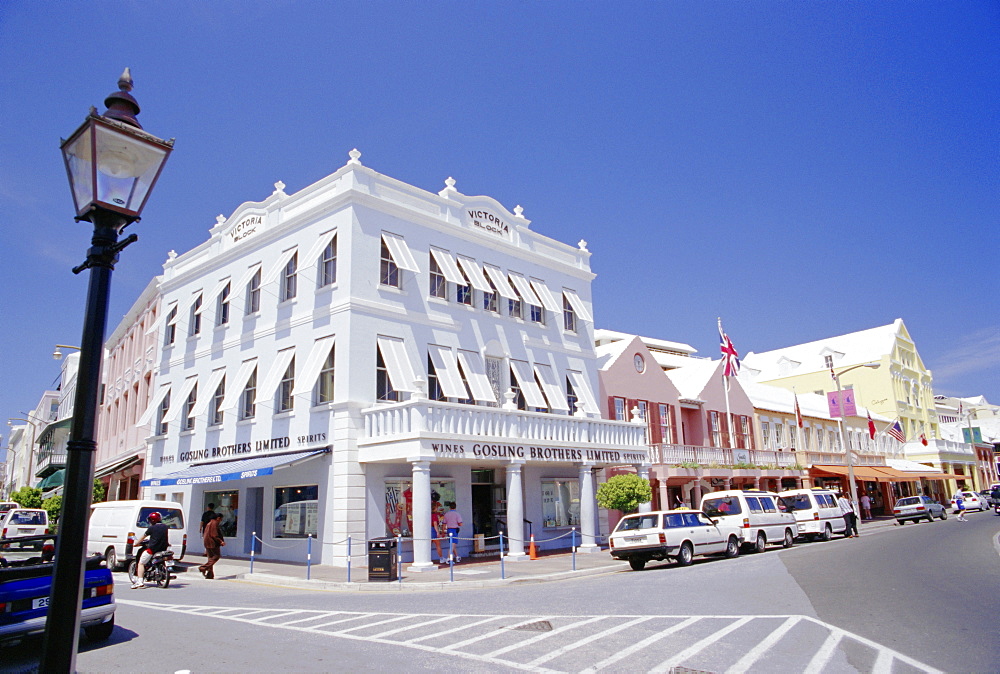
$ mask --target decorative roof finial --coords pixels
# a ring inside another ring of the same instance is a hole
[[[280,180],[274,183],[275,190],[273,194],[276,195],[284,195],[285,184]]]
[[[513,210],[514,210],[515,217],[524,219],[523,218],[523,208],[521,205],[517,205]]]
[[[135,98],[129,93],[133,87],[133,81],[128,67],[126,67],[118,81],[119,91],[109,94],[104,103],[108,109],[103,113],[103,117],[110,118],[135,127],[141,129],[141,124],[137,121],[136,116],[140,112],[140,108]]]
[[[226,221],[227,220],[225,216],[221,214],[220,214],[216,217],[216,221],[217,225],[223,225]]]
[[[588,243],[586,240],[582,239],[578,242],[578,246],[581,251],[584,251],[589,252],[587,247]]]
[[[360,165],[361,164],[360,160],[361,152],[355,148],[349,152],[350,161],[349,159],[349,164],[356,164]]]

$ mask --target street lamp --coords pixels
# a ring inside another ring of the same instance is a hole
[[[13,428],[12,421],[22,421],[30,425],[32,430],[31,437],[31,441],[28,445],[27,464],[22,470],[27,469],[27,484],[21,486],[29,486],[32,480],[32,476],[35,447],[35,443],[38,438],[36,422],[45,422],[37,418],[33,421],[27,418],[8,418],[7,423],[8,427]],[[30,413],[20,412],[28,417],[34,417]],[[11,472],[13,478],[13,469]]]
[[[840,376],[855,369],[863,367],[875,369],[880,368],[880,363],[876,362],[855,365],[835,373],[831,368],[831,373],[836,383],[841,414],[839,425],[840,438],[841,444],[845,451],[847,457],[848,471],[848,476],[850,488],[852,507],[858,508],[857,492],[854,471],[854,463],[853,456],[846,442],[844,427],[845,412],[843,408],[842,393],[840,380]]]
[[[74,346],[68,345],[57,344],[54,351],[52,355],[53,359],[57,361],[62,360],[63,354],[60,350],[60,348],[67,349],[81,350],[81,347]]]
[[[118,242],[120,232],[137,220],[173,146],[173,139],[166,141],[143,131],[135,117],[141,110],[130,92],[134,84],[127,67],[118,81],[119,90],[105,98],[106,111],[100,116],[93,107],[81,126],[61,146],[76,211],[76,221],[87,221],[93,224],[92,243],[85,262],[72,270],[74,274],[90,269],[73,415],[67,447],[67,462],[49,610],[46,624],[40,672],[75,672],[88,518],[91,504],[99,386],[112,273],[120,251],[138,238],[134,233]]]

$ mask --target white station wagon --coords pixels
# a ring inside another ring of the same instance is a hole
[[[673,510],[632,514],[621,519],[610,537],[610,554],[617,559],[627,560],[633,570],[642,570],[648,561],[674,559],[682,566],[691,564],[695,555],[722,554],[729,558],[738,556],[741,542],[739,528],[717,524],[702,512],[690,510]]]

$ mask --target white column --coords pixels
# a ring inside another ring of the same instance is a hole
[[[578,549],[579,553],[599,552],[600,550],[596,542],[596,529],[595,525],[596,499],[592,463],[582,463],[579,469],[580,522],[581,532],[581,544]]]
[[[649,481],[650,473],[650,465],[635,465],[639,477]],[[638,512],[652,512],[652,505],[651,501],[647,501],[638,505]]]
[[[522,477],[523,461],[512,461],[506,468],[507,530],[506,534],[510,552],[507,556],[508,561],[515,561],[526,559],[523,522],[524,517],[523,504],[523,481]]]
[[[419,571],[437,568],[431,561],[431,504],[430,461],[412,461],[413,548],[413,562],[408,570]]]

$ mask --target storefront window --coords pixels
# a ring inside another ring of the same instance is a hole
[[[316,538],[318,531],[318,485],[285,487],[275,489],[275,502],[273,534],[274,538],[305,538],[308,534]]]
[[[231,491],[205,492],[204,497],[204,508],[207,508],[209,503],[214,504],[214,511],[223,515],[222,521],[220,524],[220,531],[224,537],[232,537],[236,536],[238,521],[239,491],[235,490]]]
[[[413,511],[412,480],[387,480],[385,484],[385,536],[393,536],[411,537],[413,533],[412,515]],[[432,524],[438,524],[441,516],[448,509],[444,504],[451,501],[456,501],[454,480],[431,480],[431,496]],[[444,535],[443,530],[439,528],[439,535]]]
[[[578,480],[574,479],[564,480],[542,480],[542,492],[543,526],[547,528],[556,527],[579,526],[580,501]]]

